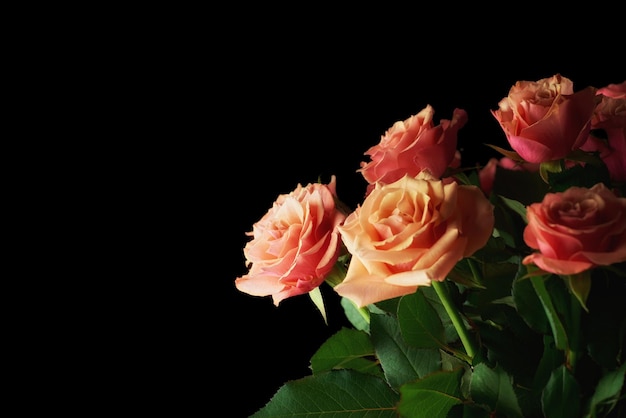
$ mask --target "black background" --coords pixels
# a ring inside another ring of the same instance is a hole
[[[210,124],[204,131],[211,148],[200,171],[201,189],[196,191],[210,202],[198,233],[201,265],[198,280],[208,281],[207,290],[192,297],[201,300],[190,344],[199,344],[203,366],[195,374],[205,385],[209,404],[220,403],[229,412],[223,416],[246,417],[262,407],[286,381],[310,375],[309,359],[320,345],[346,323],[334,292],[324,284],[321,288],[329,310],[328,326],[307,296],[293,297],[274,307],[271,298],[253,297],[235,290],[234,279],[246,272],[242,250],[254,223],[264,215],[279,194],[291,192],[298,183],[328,182],[332,174],[337,176],[337,196],[354,209],[361,200],[367,184],[357,170],[367,148],[376,144],[395,121],[403,120],[431,104],[435,110],[435,123],[450,118],[455,107],[467,110],[469,121],[459,132],[458,143],[464,165],[483,163],[494,154],[484,143],[506,146],[505,137],[491,113],[517,80],[537,80],[559,73],[573,80],[575,91],[590,85],[598,87],[626,80],[626,73],[615,65],[614,49],[585,48],[586,36],[577,31],[548,44],[528,45],[512,35],[494,32],[478,34],[455,27],[449,37],[434,37],[426,29],[404,30],[389,37],[395,26],[385,22],[347,31],[339,22],[304,25],[299,21],[259,30],[243,41],[227,44],[213,38],[211,45],[218,57],[210,62],[214,74],[209,77]]]

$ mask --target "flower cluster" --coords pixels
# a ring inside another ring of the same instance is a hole
[[[457,136],[469,118],[464,109],[455,109],[450,119],[434,123],[434,109],[430,105],[404,121],[397,121],[365,155],[370,158],[357,169],[367,182],[363,200],[353,211],[337,196],[335,175],[328,184],[310,184],[278,197],[272,208],[254,226],[244,252],[249,273],[235,279],[238,290],[256,296],[271,296],[276,307],[283,299],[307,293],[326,318],[319,286],[327,282],[341,298],[342,307],[353,328],[343,328],[322,345],[310,361],[311,375],[286,383],[254,417],[320,416],[437,417],[617,417],[626,415],[624,380],[626,372],[626,97],[626,82],[575,90],[573,81],[558,74],[536,81],[518,81],[491,112],[509,142],[508,149],[485,143],[502,155],[480,166],[462,167]]]

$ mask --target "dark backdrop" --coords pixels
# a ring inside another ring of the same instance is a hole
[[[274,307],[271,298],[253,297],[235,290],[234,279],[246,272],[242,250],[248,239],[244,234],[269,208],[279,194],[291,192],[298,183],[327,182],[332,174],[337,175],[337,191],[340,198],[353,208],[361,201],[366,184],[357,170],[366,150],[380,141],[381,136],[396,121],[405,119],[430,104],[435,108],[435,122],[450,118],[455,106],[468,111],[469,120],[458,136],[458,147],[463,151],[463,165],[483,163],[494,154],[484,143],[506,146],[505,138],[491,112],[517,80],[537,80],[559,73],[573,80],[576,91],[590,85],[598,87],[623,81],[626,74],[607,62],[613,60],[609,54],[570,45],[570,51],[551,49],[499,50],[489,42],[461,37],[452,43],[435,44],[423,39],[385,42],[348,35],[322,41],[317,37],[297,37],[297,42],[287,34],[267,35],[247,39],[245,44],[230,46],[232,61],[222,59],[213,65],[221,74],[212,84],[220,134],[208,131],[209,140],[217,145],[207,164],[205,193],[219,216],[207,215],[208,228],[221,237],[214,248],[211,237],[206,238],[207,274],[199,275],[210,282],[206,309],[202,309],[206,322],[201,321],[198,331],[209,339],[208,366],[212,371],[207,380],[218,386],[218,390],[208,389],[210,400],[233,399],[227,403],[230,416],[248,416],[263,406],[284,382],[309,375],[309,358],[325,340],[347,323],[338,304],[338,298],[325,284],[321,287],[329,309],[328,326],[307,296],[293,297]],[[215,187],[220,192],[212,198]]]

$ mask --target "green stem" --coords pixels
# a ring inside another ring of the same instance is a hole
[[[582,311],[589,312],[586,303],[591,287],[592,280],[591,277],[591,270],[587,270],[577,274],[564,276],[563,277],[570,293],[570,328],[568,329],[569,341],[568,363],[572,372],[575,372],[578,360],[582,354],[583,349],[581,345],[581,337],[580,335]]]
[[[453,324],[470,359],[474,358],[476,350],[475,350],[473,341],[470,337],[467,329],[459,312],[451,299],[448,291],[444,283],[433,281],[431,284],[437,294]]]
[[[555,344],[558,349],[569,352],[569,344],[566,331],[552,302],[550,295],[547,290],[545,285],[543,276],[531,276],[530,279],[533,287],[544,309],[548,322],[551,327],[553,336],[555,340]]]
[[[580,302],[572,293],[570,303],[571,301],[571,324],[572,324],[570,332],[570,345],[567,354],[571,372],[574,373],[580,356],[580,340],[579,336],[582,310]]]

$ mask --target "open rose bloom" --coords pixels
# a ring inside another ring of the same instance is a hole
[[[458,130],[467,123],[467,113],[461,109],[455,109],[451,120],[441,120],[439,125],[435,125],[433,120],[434,110],[430,104],[418,113],[403,121],[397,121],[381,138],[380,142],[366,151],[365,155],[370,155],[371,161],[361,163],[360,172],[369,184],[367,193],[371,192],[376,182],[389,183],[395,182],[405,175],[413,177],[422,171],[427,170],[435,177],[440,177],[450,165],[458,164],[457,139]]]
[[[528,224],[524,231],[524,239],[528,246],[537,250],[523,260],[524,264],[534,264],[543,270],[562,275],[570,275],[582,272],[595,266],[604,266],[626,261],[626,198],[620,198],[600,183],[589,189],[577,187],[572,187],[561,193],[548,193],[542,202],[530,205],[527,209]]]
[[[577,149],[587,140],[591,127],[591,118],[597,102],[594,88],[590,87],[574,93],[573,82],[569,79],[558,74],[552,77],[539,80],[535,82],[519,81],[511,87],[508,96],[501,100],[498,109],[492,112],[504,131],[512,148],[524,160],[531,163],[541,163],[560,159]]]
[[[235,280],[236,287],[241,291],[256,296],[272,295],[275,306],[286,298],[307,293],[316,288],[322,283],[337,261],[341,243],[337,227],[345,220],[345,214],[336,207],[336,179],[334,175],[329,184],[310,184],[305,187],[299,186],[289,194],[279,196],[270,210],[253,227],[253,231],[247,234],[254,238],[245,245],[244,252],[249,273]]]
[[[335,291],[361,307],[372,303],[413,293],[420,286],[429,286],[432,281],[443,281],[458,261],[471,255],[485,244],[491,235],[494,224],[493,206],[485,197],[480,189],[474,186],[462,186],[454,182],[445,183],[424,172],[415,177],[405,176],[390,184],[377,183],[375,188],[365,199],[362,205],[349,215],[344,224],[339,228],[345,245],[352,256],[346,277],[343,282],[335,287]]]

